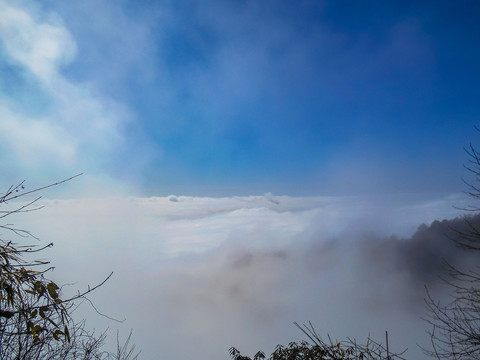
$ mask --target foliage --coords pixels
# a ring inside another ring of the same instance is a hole
[[[1,224],[0,229],[9,234],[9,238],[0,238],[0,359],[7,359],[105,359],[109,358],[126,359],[134,357],[132,346],[128,346],[129,337],[125,346],[118,345],[118,356],[101,350],[105,337],[105,333],[96,336],[84,328],[85,322],[75,323],[72,316],[76,300],[83,299],[90,293],[105,283],[112,274],[99,284],[68,298],[62,296],[61,287],[45,276],[51,268],[48,261],[38,260],[31,260],[31,257],[52,246],[52,242],[44,247],[34,244],[22,245],[15,242],[12,238],[33,241],[38,239],[26,230],[16,228],[11,224]],[[74,177],[43,187],[26,192],[24,182],[9,188],[0,198],[0,206],[5,209],[0,212],[0,219],[4,219],[12,215],[38,210],[35,206],[40,197],[24,202],[12,201],[73,179]],[[13,202],[14,208],[7,209]]]
[[[355,340],[349,339],[342,342],[332,341],[329,336],[328,342],[323,340],[316,332],[311,323],[307,326],[300,327],[296,322],[295,325],[312,341],[312,345],[306,341],[295,342],[291,342],[288,346],[278,345],[270,356],[269,360],[374,360],[381,359],[392,360],[396,359],[400,360],[405,358],[401,357],[405,351],[399,354],[391,354],[388,348],[388,336],[386,348],[385,346],[368,338],[366,345],[358,344]],[[242,355],[236,348],[232,347],[229,352],[233,360],[252,360],[250,357]],[[265,352],[259,351],[254,355],[253,360],[258,360],[265,359]]]

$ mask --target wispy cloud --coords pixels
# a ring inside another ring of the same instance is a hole
[[[2,13],[1,36],[5,48],[10,56],[21,64],[42,81],[46,83],[53,81],[59,76],[58,71],[60,65],[68,63],[75,55],[76,48],[73,40],[68,31],[60,24],[53,21],[48,22],[35,20],[30,13],[21,8],[8,5],[5,1],[0,4]]]
[[[21,76],[25,91],[34,86],[38,91],[29,97],[33,104],[36,98],[44,98],[48,100],[34,112],[28,108],[34,105],[14,97],[8,90],[13,84],[5,83],[0,102],[2,152],[9,153],[10,162],[8,169],[13,178],[42,169],[42,174],[35,177],[52,180],[52,176],[64,177],[74,172],[89,171],[91,176],[107,167],[124,143],[124,129],[130,117],[128,110],[99,93],[91,84],[73,82],[63,75],[62,68],[70,63],[76,56],[76,44],[70,33],[56,14],[41,11],[14,3],[2,1],[0,4],[2,21],[0,25],[0,36],[2,47],[2,56],[11,69]]]

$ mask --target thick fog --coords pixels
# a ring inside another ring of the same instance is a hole
[[[42,200],[43,210],[13,216],[10,221],[38,235],[41,244],[53,241],[55,246],[41,255],[51,260],[56,269],[50,275],[56,282],[72,284],[63,288],[67,295],[100,282],[113,270],[113,277],[90,297],[98,311],[124,322],[118,323],[101,316],[86,302],[75,312],[77,317],[88,317],[87,326],[101,330],[108,327],[113,341],[118,328],[123,338],[133,329],[134,340],[144,359],[160,358],[228,360],[228,348],[233,346],[250,355],[260,349],[270,353],[275,345],[305,338],[292,322],[304,323],[311,321],[320,335],[340,339],[350,337],[362,342],[369,336],[378,341],[384,341],[385,331],[389,333],[389,347],[397,352],[408,348],[406,357],[419,360],[423,355],[417,344],[428,346],[427,323],[420,318],[425,315],[425,284],[439,298],[444,296],[442,281],[438,280],[442,270],[442,256],[458,264],[463,264],[465,254],[453,246],[447,235],[451,226],[462,224],[460,220],[453,222],[434,221],[457,217],[463,212],[453,207],[468,204],[463,196],[437,197],[399,197],[387,199],[347,197],[292,198],[267,194],[262,196],[219,198],[171,197],[155,198],[105,198],[70,200]]]

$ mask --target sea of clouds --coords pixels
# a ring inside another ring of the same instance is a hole
[[[463,206],[469,202],[461,195],[442,197],[399,196],[390,198],[342,197],[311,197],[299,198],[267,194],[262,196],[211,198],[179,196],[140,198],[136,197],[105,197],[62,200],[40,200],[42,210],[12,216],[10,221],[38,236],[41,244],[54,242],[54,247],[43,254],[56,267],[50,276],[61,284],[72,284],[63,288],[66,293],[74,293],[100,282],[113,270],[113,277],[90,297],[99,312],[125,322],[119,323],[98,315],[87,302],[77,310],[76,317],[88,317],[87,326],[101,330],[109,327],[112,340],[118,328],[122,338],[133,328],[134,339],[144,359],[163,357],[183,359],[196,358],[218,360],[228,358],[227,348],[234,345],[249,355],[260,349],[271,351],[275,345],[305,338],[291,323],[312,321],[320,335],[341,339],[351,337],[363,342],[369,335],[380,342],[389,331],[390,347],[398,351],[408,347],[408,358],[423,358],[417,344],[428,345],[427,324],[420,318],[425,315],[424,296],[426,283],[434,291],[440,288],[441,257],[451,252],[451,244],[444,235],[445,226],[417,228],[423,223],[429,225],[433,220],[453,218],[462,213],[452,205]]]

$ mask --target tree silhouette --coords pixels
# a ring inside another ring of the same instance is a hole
[[[477,265],[467,265],[467,270],[445,261],[447,272],[447,277],[445,281],[451,288],[452,301],[445,303],[438,301],[427,291],[426,303],[429,313],[427,320],[432,326],[430,333],[432,349],[424,351],[429,355],[438,359],[480,359],[480,271]],[[471,216],[464,216],[465,225],[463,229],[453,229],[452,241],[462,249],[468,252],[480,252],[480,230]],[[480,154],[471,143],[469,149],[466,149],[469,162],[466,169],[474,175],[474,182],[464,181],[469,189],[465,192],[475,200],[480,199],[480,189],[477,185],[480,181]],[[478,214],[480,209],[474,205],[463,209]]]

